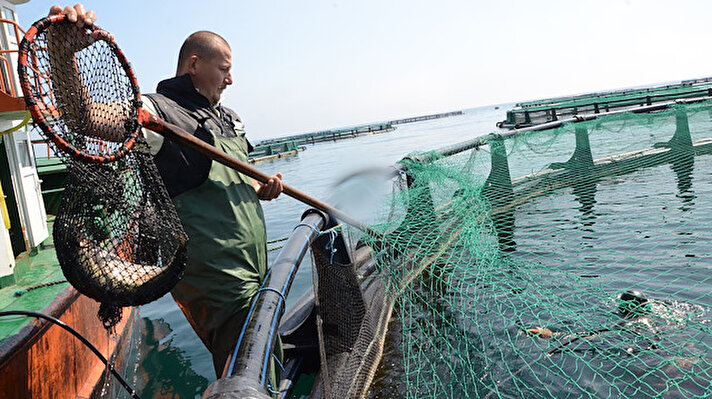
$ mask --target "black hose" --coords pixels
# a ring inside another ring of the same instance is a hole
[[[141,399],[135,391],[103,356],[95,346],[79,333],[62,321],[51,316],[36,312],[17,310],[14,311],[4,311],[0,312],[0,317],[5,316],[13,316],[15,315],[33,317],[47,320],[61,327],[73,335],[93,352],[107,367],[119,382],[134,399]]]

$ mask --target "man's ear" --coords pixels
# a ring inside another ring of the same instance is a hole
[[[198,66],[199,62],[200,64],[200,58],[196,55],[192,55],[187,61],[186,68],[187,74],[188,72],[191,76],[195,76],[197,74]]]

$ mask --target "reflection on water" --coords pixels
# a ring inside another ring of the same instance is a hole
[[[193,371],[190,360],[186,355],[185,351],[173,345],[170,325],[162,319],[154,319],[142,318],[142,340],[141,357],[139,361],[139,374],[138,379],[145,384],[141,391],[141,398],[185,398],[200,397],[209,384],[209,380]]]
[[[506,150],[502,140],[493,140],[488,143],[491,151],[491,166],[490,173],[486,181],[482,190],[482,196],[489,201],[493,210],[492,215],[492,221],[497,235],[500,250],[505,252],[514,251],[516,247],[516,243],[513,238],[513,230],[515,223],[514,209],[510,204],[514,197],[511,181],[511,176],[507,160]]]
[[[694,165],[694,150],[691,137],[688,118],[686,112],[678,111],[676,114],[676,129],[672,138],[666,142],[657,143],[653,146],[659,148],[670,148],[669,156],[672,169],[677,177],[678,196],[683,203],[680,209],[684,211],[689,210],[693,203],[695,196],[691,189],[692,185],[692,173]]]
[[[692,174],[694,166],[694,154],[691,152],[686,152],[675,157],[671,164],[672,169],[677,177],[678,196],[682,201],[682,205],[680,209],[684,211],[689,210],[694,206],[694,199],[696,198],[692,189]]]
[[[591,177],[579,180],[575,185],[574,183],[572,194],[574,195],[575,199],[580,205],[578,209],[581,213],[580,217],[583,225],[587,227],[593,226],[596,219],[596,215],[594,211],[594,206],[596,203],[595,197],[597,189],[597,179]]]

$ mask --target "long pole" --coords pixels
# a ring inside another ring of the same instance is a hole
[[[270,176],[242,161],[197,138],[176,125],[160,120],[147,113],[140,116],[145,127],[162,135],[168,139],[202,154],[213,160],[244,174],[264,184],[269,180]],[[289,185],[283,184],[283,193],[303,203],[325,212],[338,219],[370,235],[379,236],[380,234],[374,231],[361,222],[353,218],[334,207],[305,194]]]

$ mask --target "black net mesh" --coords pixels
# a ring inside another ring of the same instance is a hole
[[[363,398],[367,394],[383,352],[383,347],[389,321],[393,307],[394,297],[388,294],[384,280],[372,277],[369,272],[374,266],[369,254],[368,259],[359,259],[355,255],[353,262],[348,259],[343,241],[343,235],[336,236],[322,236],[312,247],[313,263],[319,278],[315,279],[316,303],[318,307],[317,325],[320,345],[321,368],[319,374],[320,378],[314,389],[312,397],[337,398]],[[336,252],[332,253],[332,248],[337,248]]]
[[[101,302],[100,317],[107,327],[116,323],[119,307],[144,304],[158,298],[168,292],[181,277],[185,266],[185,247],[187,239],[144,139],[138,136],[134,148],[124,156],[120,157],[131,135],[137,131],[136,107],[139,103],[138,89],[120,60],[118,50],[111,40],[94,40],[85,31],[74,26],[60,24],[38,34],[28,52],[28,63],[23,80],[29,83],[31,93],[45,121],[35,119],[43,134],[52,139],[52,148],[67,164],[68,175],[66,187],[53,230],[57,255],[67,280],[82,293]]]

